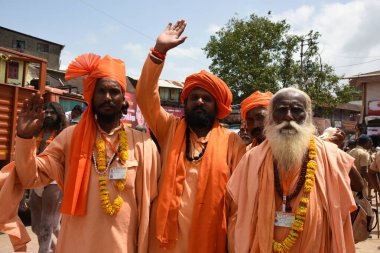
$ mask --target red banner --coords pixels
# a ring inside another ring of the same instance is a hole
[[[149,128],[141,112],[141,111],[136,102],[135,95],[127,92],[125,95],[126,102],[127,100],[129,104],[128,112],[126,115],[124,114],[121,120],[121,121],[125,123],[130,127],[138,130],[148,132],[149,134]],[[167,106],[163,106],[164,109],[168,112],[172,114],[177,117],[181,117],[184,116],[184,108],[180,108]]]
[[[380,101],[378,100],[376,101],[369,101],[368,104],[368,115],[380,115]]]

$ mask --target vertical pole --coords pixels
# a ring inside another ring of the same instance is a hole
[[[378,209],[378,198],[379,194],[376,190],[375,192],[376,204],[376,211],[377,209],[376,215],[378,216],[379,212],[378,214],[379,207]],[[377,224],[377,236],[379,240],[380,237],[380,232],[379,221]],[[376,217],[377,219],[377,221],[379,217]]]
[[[301,79],[302,79],[301,81],[302,85],[304,80],[303,75],[303,51],[304,41],[302,37],[301,44],[301,49],[300,53],[301,67],[300,65],[301,69]]]
[[[26,75],[27,75],[26,71],[27,67],[26,69],[27,64],[26,60],[24,63],[23,61],[23,70],[22,83],[22,87],[25,87],[26,81]]]
[[[18,108],[19,92],[19,87],[15,86],[14,89],[13,105],[11,130],[10,137],[10,161],[14,160],[14,152],[15,140],[16,132]]]

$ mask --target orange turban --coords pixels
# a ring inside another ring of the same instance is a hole
[[[242,101],[240,105],[241,105],[241,115],[244,120],[246,119],[246,113],[250,110],[256,107],[267,107],[269,106],[269,102],[271,99],[273,95],[271,92],[269,92],[261,93],[260,91],[256,91],[247,98]]]
[[[96,137],[96,126],[92,109],[92,101],[97,79],[102,78],[108,78],[117,81],[124,93],[126,90],[126,74],[124,62],[118,59],[114,59],[107,55],[103,58],[94,54],[84,54],[77,57],[67,68],[65,79],[68,80],[82,76],[88,76],[83,79],[84,93],[84,98],[89,105],[83,114],[82,118],[77,126],[75,127],[71,141],[70,166],[70,170],[68,174],[68,178],[65,184],[61,211],[66,214],[73,215],[84,215],[86,212],[88,186],[91,167],[91,157]]]
[[[227,117],[230,113],[232,111],[231,106],[232,98],[232,94],[225,82],[216,76],[204,70],[201,71],[201,72],[188,76],[185,81],[184,88],[181,94],[181,102],[183,103],[193,88],[199,87],[205,90],[211,94],[215,98],[218,110],[217,114],[217,118],[221,119]]]

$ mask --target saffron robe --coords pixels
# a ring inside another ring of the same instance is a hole
[[[144,65],[141,76],[137,85],[136,98],[139,106],[147,123],[157,139],[161,149],[162,165],[163,170],[164,170],[171,144],[175,133],[182,119],[167,112],[160,105],[160,99],[158,91],[158,80],[164,64],[154,64],[149,56]],[[195,252],[204,252],[195,244],[190,246],[190,231],[196,193],[199,187],[198,182],[198,173],[202,163],[202,160],[197,164],[190,163],[185,160],[186,176],[183,186],[184,191],[181,196],[181,202],[178,214],[178,239],[173,248],[160,248],[158,240],[156,238],[156,222],[157,200],[154,201],[152,212],[150,233],[149,240],[149,252],[159,253],[159,252],[182,253],[188,252],[191,246]],[[227,150],[226,162],[230,171],[226,173],[228,178],[245,152],[245,146],[243,142],[237,134],[230,132],[226,129],[224,134],[229,135]],[[159,188],[160,190],[164,177],[160,177]],[[192,154],[195,156],[199,153],[199,149]],[[191,139],[197,139],[192,132]],[[165,176],[165,171],[162,171],[162,175]],[[177,159],[185,159],[185,157],[180,157]],[[203,231],[195,231],[199,234]],[[203,239],[207,240],[206,234]],[[228,209],[228,202],[225,209]],[[200,138],[198,141],[203,142]]]
[[[157,195],[157,184],[160,171],[160,159],[155,144],[145,134],[125,127],[128,141],[128,153],[126,187],[119,193],[114,182],[109,181],[107,185],[111,202],[119,195],[123,198],[124,202],[118,213],[113,216],[106,214],[101,206],[98,182],[98,175],[92,163],[88,192],[86,212],[84,216],[63,214],[56,253],[87,252],[126,252],[130,253],[139,252],[147,252],[148,242],[149,216],[151,203]],[[70,168],[70,141],[75,126],[67,128],[61,132],[45,150],[42,154],[36,157],[35,139],[28,139],[16,138],[16,169],[24,187],[32,188],[46,185],[55,179],[65,195],[65,181]],[[112,143],[119,137],[116,130],[105,136]],[[113,154],[111,149],[107,147],[107,163]],[[96,155],[96,146],[94,150]]]
[[[336,145],[325,142],[316,137],[317,161],[316,181],[311,193],[304,228],[295,244],[289,252],[336,253],[355,252],[354,242],[350,217],[350,212],[357,209],[350,188],[349,172],[354,161],[350,156],[338,149]],[[244,253],[248,252],[261,253],[272,252],[272,240],[274,239],[279,242],[283,241],[289,232],[289,228],[275,227],[274,223],[275,211],[281,211],[281,199],[275,191],[274,183],[273,160],[269,142],[266,140],[260,145],[247,152],[238,165],[228,184],[227,189],[234,203],[237,216],[233,223],[228,224],[234,231],[229,238],[237,243],[230,245],[235,252]],[[290,202],[293,212],[297,208],[302,194],[302,190],[296,199]],[[299,178],[293,177],[290,188],[292,192]]]

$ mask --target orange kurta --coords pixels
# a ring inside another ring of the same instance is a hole
[[[128,152],[126,189],[119,193],[111,182],[107,183],[111,201],[116,198],[118,194],[123,198],[124,204],[118,213],[113,216],[107,215],[101,207],[98,184],[98,177],[93,164],[91,168],[87,200],[86,215],[69,215],[63,214],[56,252],[131,252],[146,252],[148,244],[149,214],[151,201],[157,196],[157,183],[160,171],[160,161],[155,144],[143,133],[126,128],[128,143]],[[35,157],[35,140],[16,138],[16,167],[21,181],[25,187],[36,187],[47,184],[54,179],[62,188],[65,184],[70,167],[70,142],[75,125],[62,131],[39,157]],[[112,143],[117,138],[119,132],[115,131],[106,136]],[[107,148],[107,162],[110,158],[113,152]]]
[[[158,80],[164,64],[156,64],[151,61],[149,56],[145,63],[136,91],[136,96],[138,104],[149,126],[156,137],[161,148],[162,168],[165,168],[167,158],[174,135],[180,123],[181,119],[176,117],[171,114],[166,112],[160,105],[160,99],[158,91]],[[157,201],[154,202],[152,211],[150,235],[149,240],[149,252],[173,252],[180,253],[188,252],[189,248],[189,244],[190,230],[195,199],[197,191],[199,170],[203,160],[197,163],[191,163],[186,161],[185,157],[179,157],[179,159],[184,159],[186,174],[183,186],[183,192],[181,196],[180,206],[178,214],[178,240],[175,244],[174,248],[166,249],[160,248],[155,234]],[[228,142],[226,162],[229,169],[226,176],[229,176],[245,151],[245,146],[238,135],[232,133],[227,130],[223,133],[229,135]],[[208,140],[209,136],[205,138],[197,138],[194,133],[191,133],[191,139],[192,143],[201,143]],[[197,155],[200,149],[196,147],[193,155]],[[159,184],[159,190],[163,180],[161,177]],[[193,245],[194,249],[198,246]],[[196,232],[202,233],[201,230]],[[164,170],[161,175],[164,175]]]
[[[31,240],[26,229],[18,215],[19,204],[23,196],[24,190],[19,179],[17,172],[14,168],[14,162],[12,162],[0,169],[0,203],[2,203],[0,206],[0,232],[3,233],[8,234],[14,250],[16,252],[23,252],[27,250],[26,245]]]
[[[316,182],[310,194],[310,199],[304,229],[290,252],[335,253],[355,252],[350,216],[350,212],[356,208],[350,189],[350,181],[348,175],[354,160],[348,155],[340,150],[333,144],[324,142],[316,138],[318,168],[316,172]],[[287,235],[289,229],[274,227],[274,217],[275,211],[281,211],[281,198],[277,196],[274,187],[273,160],[268,140],[250,151],[243,157],[230,180],[227,187],[229,193],[237,207],[237,216],[236,223],[230,224],[236,229],[231,239],[235,239],[234,251],[239,253],[254,252],[272,252],[272,240],[282,241]],[[301,194],[289,203],[294,211],[298,205]],[[298,178],[293,178],[290,189],[294,189]]]

